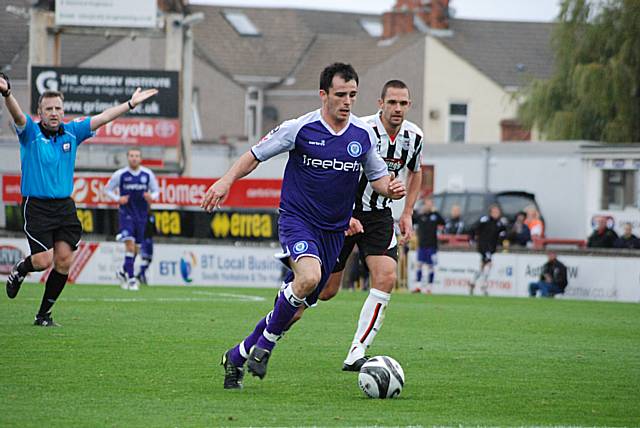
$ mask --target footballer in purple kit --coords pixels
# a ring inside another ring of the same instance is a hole
[[[141,166],[141,149],[133,148],[127,151],[128,166],[115,171],[105,188],[105,192],[108,197],[119,204],[119,232],[116,239],[125,243],[125,256],[122,269],[115,274],[120,281],[122,289],[138,291],[139,287],[139,281],[134,275],[134,262],[140,246],[145,250],[149,217],[150,204],[158,199],[159,195],[158,183],[154,173],[148,168]],[[144,271],[148,262],[148,257],[143,257],[141,269],[144,277]]]
[[[321,74],[319,94],[322,104],[321,108],[295,119],[285,121],[239,158],[224,176],[214,183],[204,195],[201,206],[209,212],[216,208],[228,193],[232,183],[253,171],[261,162],[288,151],[289,157],[284,173],[279,211],[279,237],[283,252],[278,256],[290,269],[274,304],[273,310],[259,321],[251,334],[223,355],[222,362],[225,372],[224,389],[241,389],[245,362],[249,372],[260,379],[266,375],[267,364],[276,343],[300,307],[314,305],[338,258],[350,220],[358,188],[360,173],[364,173],[376,192],[391,199],[401,199],[406,192],[403,182],[390,176],[386,164],[375,149],[376,137],[372,128],[351,113],[358,92],[358,76],[351,65],[336,63],[325,68]]]

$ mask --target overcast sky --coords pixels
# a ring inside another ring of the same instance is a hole
[[[455,16],[459,18],[505,20],[552,21],[558,14],[560,0],[450,0],[450,6],[455,12]],[[333,10],[367,13],[381,13],[390,10],[396,0],[265,0],[189,0],[194,4],[207,4],[233,6],[271,7],[282,7]]]

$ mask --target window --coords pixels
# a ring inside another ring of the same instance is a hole
[[[521,195],[498,195],[496,199],[500,206],[502,211],[502,215],[506,217],[510,220],[513,220],[518,212],[524,211],[528,206],[533,206],[538,209],[534,200],[528,197]]]
[[[364,18],[359,20],[360,24],[363,28],[370,36],[374,38],[378,38],[382,36],[383,32],[383,27],[382,22],[378,19]]]
[[[449,141],[455,143],[465,143],[467,139],[467,103],[451,103],[449,106],[449,120],[448,129]]]
[[[192,120],[191,119],[192,127],[192,139],[197,141],[202,140],[202,126],[200,118],[199,107],[199,90],[196,88],[194,88],[192,96],[192,106],[191,110]]]
[[[456,205],[460,207],[461,212],[464,212],[465,209],[466,195],[462,194],[448,194],[445,199],[440,210],[441,215],[447,218],[450,217],[452,206]]]
[[[486,202],[485,195],[481,194],[470,194],[468,197],[467,202],[465,218],[464,219],[466,223],[471,224],[475,222],[481,217],[487,213]]]
[[[248,87],[245,98],[245,132],[250,143],[256,143],[261,138],[262,126],[263,93],[260,88],[252,87]]]
[[[639,205],[636,199],[636,171],[630,170],[603,170],[603,191],[601,208],[605,210],[623,210],[627,207],[635,207]]]
[[[254,24],[245,14],[241,12],[231,11],[224,11],[223,14],[225,18],[229,23],[237,32],[239,34],[243,36],[260,36],[261,34],[257,27]]]

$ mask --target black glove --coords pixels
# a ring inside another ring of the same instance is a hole
[[[7,85],[7,90],[3,92],[0,92],[0,94],[4,97],[8,97],[11,93],[11,89],[10,80],[8,76],[5,73],[1,72],[0,73],[0,77],[4,79],[6,81]]]

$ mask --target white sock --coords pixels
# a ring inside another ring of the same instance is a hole
[[[481,288],[485,291],[488,287],[488,278],[490,273],[491,267],[491,265],[487,264],[483,269],[481,274],[482,280],[482,284]]]
[[[363,357],[366,349],[370,346],[383,323],[386,308],[392,295],[372,288],[361,310],[357,329],[349,352],[345,361],[346,364],[351,364],[358,359]]]
[[[475,272],[472,280],[472,284],[477,284],[478,280],[480,277],[483,271],[479,270]]]

